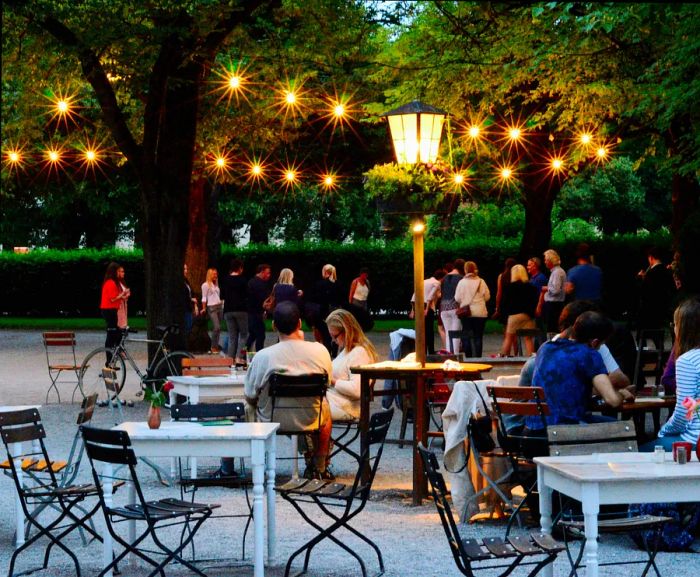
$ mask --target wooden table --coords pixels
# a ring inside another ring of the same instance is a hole
[[[552,491],[556,490],[581,502],[583,507],[586,540],[584,554],[587,577],[598,577],[598,513],[601,505],[665,502],[671,497],[674,502],[700,502],[700,463],[694,460],[684,465],[674,464],[671,453],[667,452],[663,463],[654,463],[654,453],[617,453],[556,457],[540,457],[533,459],[537,465],[541,525],[543,532],[550,533],[552,525]],[[552,565],[543,569],[545,577],[552,577]]]
[[[638,444],[641,444],[648,440],[645,431],[646,414],[651,412],[653,424],[653,434],[652,438],[656,438],[661,425],[660,420],[660,412],[663,408],[668,409],[670,414],[674,409],[676,404],[676,396],[670,396],[662,397],[638,396],[635,400],[623,403],[622,407],[612,408],[605,405],[601,410],[602,414],[616,417],[620,415],[621,420],[632,418],[635,424]]]
[[[268,563],[274,562],[276,541],[275,500],[274,487],[275,483],[276,433],[279,423],[238,423],[222,426],[207,426],[194,422],[178,422],[164,421],[159,429],[149,429],[146,422],[125,422],[112,428],[128,432],[136,457],[183,457],[187,456],[232,457],[250,457],[252,461],[254,541],[254,577],[264,577],[264,565],[265,520],[263,513],[263,495],[266,494],[267,512],[267,543]],[[106,566],[112,559],[112,541],[105,529],[103,552]],[[105,487],[105,499],[111,507],[112,492],[110,487]],[[129,537],[133,541],[135,537],[134,522],[130,522]],[[135,502],[134,486],[130,484],[129,502]]]
[[[351,367],[350,372],[361,375],[360,419],[360,447],[363,452],[368,446],[368,438],[367,434],[370,415],[370,401],[376,396],[395,395],[400,389],[374,390],[373,382],[378,379],[399,380],[406,381],[412,390],[414,413],[413,462],[413,505],[420,505],[427,492],[427,484],[423,472],[417,447],[419,443],[427,444],[427,436],[428,422],[426,396],[427,382],[431,380],[443,381],[447,379],[462,380],[480,379],[482,373],[491,370],[492,366],[488,364],[470,363],[460,363],[459,369],[445,370],[443,363],[427,363],[423,366],[417,363],[405,363],[398,361],[386,361],[357,367]]]

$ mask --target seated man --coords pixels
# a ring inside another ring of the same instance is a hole
[[[609,406],[616,407],[620,406],[624,400],[634,398],[627,389],[615,389],[611,381],[598,349],[612,331],[612,322],[598,312],[588,311],[578,316],[573,326],[572,335],[573,340],[561,338],[543,344],[536,357],[533,385],[543,387],[551,415],[546,417],[547,424],[575,424],[597,422],[610,419],[606,417],[595,417],[589,414],[588,409],[593,388]],[[533,432],[535,437],[543,435],[541,419],[528,416],[526,420],[526,434]]]
[[[284,372],[293,375],[317,373],[332,374],[332,363],[328,351],[321,343],[305,341],[301,326],[301,319],[298,307],[293,302],[285,301],[276,306],[273,315],[273,329],[278,332],[279,342],[256,353],[247,371],[244,388],[246,400],[250,408],[254,408],[256,421],[270,422],[272,412],[272,401],[267,393],[270,376],[274,373]],[[333,479],[326,466],[332,425],[328,405],[324,398],[321,416],[321,431],[313,435],[312,450],[306,451],[307,468],[303,475],[307,478]],[[314,426],[318,419],[318,407],[314,400],[309,400],[309,408],[302,407],[292,410],[286,409],[279,414],[286,429],[298,428],[302,430]],[[275,420],[279,419],[276,412]]]

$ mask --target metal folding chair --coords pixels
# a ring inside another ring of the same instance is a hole
[[[314,374],[291,375],[284,373],[274,373],[270,376],[268,394],[272,402],[271,421],[282,424],[276,434],[291,436],[292,440],[294,467],[293,472],[293,478],[298,478],[298,436],[318,433],[322,423],[323,405],[330,378],[325,373]],[[298,420],[299,410],[309,411],[314,417],[303,423]]]
[[[432,490],[432,495],[458,570],[468,577],[473,577],[475,571],[501,569],[499,576],[504,577],[520,566],[535,566],[528,575],[534,577],[546,566],[553,562],[560,551],[564,550],[564,545],[554,540],[549,534],[535,533],[528,536],[510,537],[506,540],[498,538],[472,539],[463,539],[459,533],[447,498],[448,492],[443,476],[439,471],[438,461],[434,453],[419,444],[422,462]],[[534,559],[531,561],[522,562],[526,559]]]
[[[46,434],[37,408],[9,412],[0,412],[0,433],[7,451],[10,469],[23,513],[30,527],[36,528],[37,532],[13,552],[9,567],[9,576],[25,574],[48,567],[51,551],[54,545],[66,552],[75,564],[77,576],[81,575],[80,564],[75,554],[63,541],[66,536],[77,529],[82,529],[98,540],[103,540],[88,522],[99,508],[99,502],[86,510],[74,511],[86,498],[98,496],[98,489],[93,485],[61,485],[48,454],[44,441]],[[49,543],[45,552],[42,567],[14,574],[15,563],[19,555],[43,537],[48,537]],[[54,506],[60,513],[50,521],[42,522],[35,508]],[[30,476],[23,473],[44,464],[41,470],[33,470]]]
[[[393,409],[371,415],[368,432],[368,446],[358,460],[358,469],[352,484],[337,483],[320,480],[294,479],[276,489],[284,499],[292,504],[306,522],[319,533],[291,555],[285,569],[285,577],[289,576],[292,564],[295,558],[304,553],[304,565],[302,573],[307,571],[311,553],[314,547],[325,539],[329,539],[353,556],[360,564],[363,577],[367,576],[365,563],[358,553],[334,535],[342,527],[370,546],[376,553],[380,570],[377,575],[384,573],[384,564],[380,549],[374,542],[349,523],[365,508],[381,457],[387,432],[393,415]],[[330,518],[330,524],[324,528],[318,520],[319,512]],[[311,504],[315,506],[307,511],[302,504]]]
[[[136,469],[137,459],[127,432],[100,429],[82,426],[81,430],[87,454],[91,464],[93,477],[109,534],[123,549],[97,576],[102,577],[117,567],[118,563],[128,554],[132,553],[155,568],[147,576],[165,575],[163,568],[173,561],[177,561],[198,575],[206,577],[205,573],[181,556],[181,551],[191,543],[202,524],[219,505],[194,503],[176,499],[147,500],[140,485]],[[117,507],[105,500],[105,485],[110,486],[114,481],[132,482],[137,501]],[[120,536],[115,527],[118,523],[142,521],[147,527],[131,542]],[[159,536],[159,529],[181,525],[184,535],[178,547],[168,547]],[[147,550],[140,545],[148,537],[158,550]],[[123,465],[128,471],[128,476],[118,477],[112,466],[119,464],[118,470],[123,470]],[[154,554],[164,556],[160,563],[153,559]]]
[[[79,389],[80,371],[80,364],[77,363],[75,348],[76,341],[74,332],[64,331],[54,331],[52,332],[43,332],[42,337],[46,355],[48,372],[51,383],[47,391],[46,398],[46,403],[48,403],[49,395],[52,389],[56,392],[58,401],[60,404],[60,393],[57,385],[61,382],[68,382],[72,384],[73,380],[67,381],[58,381],[63,372],[71,372],[75,374],[75,386],[72,393],[71,402],[74,400],[75,392]]]

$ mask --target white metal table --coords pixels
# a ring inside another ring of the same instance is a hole
[[[274,562],[276,542],[275,503],[275,481],[276,433],[279,423],[238,423],[220,426],[207,426],[193,422],[163,422],[160,429],[150,430],[145,422],[125,422],[112,429],[127,431],[137,457],[205,456],[210,457],[250,457],[252,463],[254,535],[254,577],[264,577],[264,550],[265,532],[263,510],[263,495],[266,494],[267,512],[267,547],[268,563]],[[105,566],[112,560],[112,542],[106,529],[104,536],[103,558]],[[105,486],[105,499],[111,504],[112,494],[111,487]],[[132,541],[135,537],[135,522],[130,522],[129,537]],[[135,499],[134,487],[130,484],[129,499],[132,503]],[[110,477],[108,469],[105,476]]]
[[[587,577],[598,577],[598,513],[601,505],[666,502],[670,499],[676,502],[700,502],[700,463],[695,460],[684,465],[679,465],[673,462],[671,453],[665,453],[665,462],[655,463],[653,453],[605,453],[582,456],[544,457],[534,458],[537,465],[541,525],[543,532],[550,533],[552,524],[552,491],[555,490],[582,502],[586,538],[584,556]],[[552,577],[552,565],[544,568],[546,577]]]
[[[176,395],[180,394],[187,397],[190,403],[195,404],[199,403],[201,399],[208,398],[233,398],[237,400],[244,400],[244,384],[245,372],[241,372],[231,376],[224,375],[220,376],[170,376],[166,379],[172,383],[174,388],[170,392],[170,404],[176,403]]]
[[[15,547],[21,546],[25,541],[25,528],[24,530],[25,518],[21,504],[19,494],[15,494]],[[23,485],[23,478],[24,474],[21,465],[20,459],[14,457],[22,453],[22,443],[12,443],[9,448],[10,452],[8,458],[14,459],[18,474],[19,483]],[[42,405],[21,405],[23,406],[0,405],[0,412],[6,412],[19,411],[29,409],[39,409]]]

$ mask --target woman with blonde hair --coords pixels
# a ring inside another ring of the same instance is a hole
[[[361,378],[359,374],[350,373],[350,367],[374,363],[377,359],[376,349],[367,337],[352,313],[344,309],[336,309],[329,314],[325,321],[331,337],[338,347],[339,352],[332,364],[333,370],[330,386],[327,392],[327,399],[329,403],[333,420],[345,420],[358,419],[360,414]]]
[[[329,313],[341,305],[341,298],[338,285],[336,268],[331,264],[327,264],[322,267],[322,278],[316,282],[304,310],[307,323],[312,327],[315,340],[322,343],[333,356],[337,349],[332,342],[325,320]]]
[[[221,299],[220,294],[220,288],[218,282],[218,271],[214,268],[208,268],[206,274],[206,281],[201,285],[202,295],[202,302],[201,315],[207,314],[212,323],[211,346],[210,354],[218,354],[221,350],[219,340],[223,315],[223,309],[224,303]]]
[[[529,276],[524,266],[517,264],[510,269],[510,281],[504,288],[504,298],[503,302],[507,303],[507,308],[501,310],[507,321],[503,343],[500,356],[508,356],[516,343],[518,329],[535,329],[534,316],[538,300],[538,295],[536,287],[529,283]],[[534,343],[532,337],[525,337],[525,344],[528,357],[534,353]]]
[[[297,290],[294,284],[294,274],[292,270],[288,268],[283,268],[280,273],[277,281],[273,288],[273,292],[275,300],[275,305],[285,301],[290,301],[299,307],[302,294],[303,296],[303,291]]]
[[[465,264],[465,276],[459,281],[455,293],[455,298],[460,308],[468,306],[471,313],[469,317],[461,319],[463,329],[472,331],[473,337],[462,339],[462,349],[467,357],[481,357],[483,349],[483,336],[486,322],[488,315],[486,303],[490,298],[490,291],[484,280],[479,277],[476,263],[468,260]],[[472,350],[472,340],[474,344],[474,350]]]

